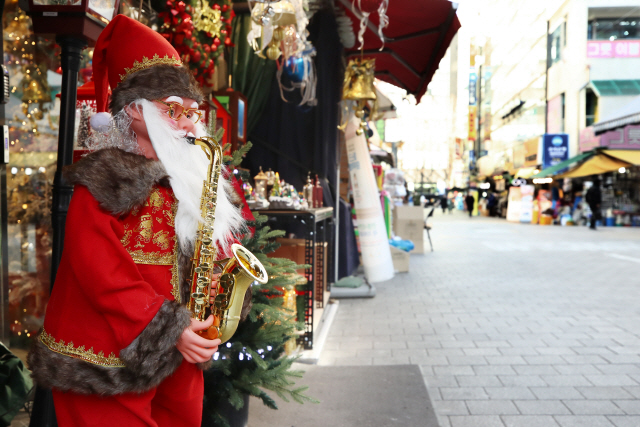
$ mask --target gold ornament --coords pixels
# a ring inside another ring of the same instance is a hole
[[[360,121],[359,127],[356,131],[356,135],[362,135],[366,127],[366,123],[364,119],[364,109],[368,101],[374,101],[373,109],[370,116],[373,117],[377,108],[377,97],[374,85],[375,69],[375,59],[370,59],[356,58],[350,60],[345,71],[345,75],[343,85],[343,100],[355,101],[356,105],[354,107],[355,115]],[[343,130],[346,128],[346,123],[338,127]]]
[[[213,38],[217,37],[220,38],[222,26],[221,15],[221,11],[211,8],[206,0],[199,0],[196,9],[196,11],[193,16],[193,25],[196,30],[210,33]]]
[[[277,42],[279,42],[283,40],[285,36],[285,29],[282,27],[279,26],[274,29],[272,38]]]
[[[345,74],[343,88],[343,99],[356,101],[365,100],[376,100],[377,98],[374,85],[375,59],[363,59],[358,58],[350,60],[346,69]]]
[[[271,60],[276,60],[280,57],[281,53],[281,52],[277,44],[273,43],[270,43],[267,49],[266,53],[267,57]]]
[[[256,3],[252,10],[251,15],[253,21],[260,25],[269,25],[280,26],[295,25],[297,21],[295,7],[287,0],[280,0],[280,1],[269,3]]]

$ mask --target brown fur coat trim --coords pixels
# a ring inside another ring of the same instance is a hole
[[[111,98],[110,107],[112,114],[116,114],[126,106],[139,99],[146,99],[151,101],[168,97],[169,96],[176,96],[194,99],[198,104],[202,102],[203,96],[201,91],[190,70],[185,67],[179,67],[171,65],[157,65],[134,73],[129,76],[114,89]]]
[[[173,373],[182,362],[183,358],[175,345],[182,332],[190,323],[190,314],[185,308],[172,301],[165,301],[154,318],[138,337],[126,348],[120,352],[120,358],[127,366],[123,368],[105,367],[53,352],[38,339],[36,341],[28,356],[29,367],[37,367],[31,374],[40,387],[53,387],[61,391],[71,391],[82,394],[113,395],[131,392],[144,392],[159,385],[162,381]]]
[[[148,159],[143,156],[131,153],[115,148],[108,148],[91,153],[72,165],[68,166],[64,169],[64,177],[73,185],[77,184],[86,186],[99,203],[102,208],[116,216],[128,213],[145,202],[155,185],[169,186],[169,178],[165,169],[160,161]]]

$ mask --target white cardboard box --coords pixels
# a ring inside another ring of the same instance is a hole
[[[396,236],[398,236],[404,240],[409,240],[413,242],[415,247],[412,253],[424,253],[424,211],[422,206],[399,205],[401,206],[395,206],[393,217],[393,231]]]
[[[407,252],[399,249],[393,246],[390,246],[391,251],[391,255],[394,268],[397,272],[408,272],[409,268],[410,254]]]

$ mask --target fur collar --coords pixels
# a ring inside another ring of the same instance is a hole
[[[65,167],[63,174],[67,181],[74,185],[78,184],[86,186],[99,203],[102,208],[115,215],[123,215],[140,206],[146,201],[153,187],[157,184],[167,187],[169,186],[169,178],[165,169],[160,161],[148,159],[143,156],[131,153],[115,148],[107,148],[90,153],[72,165]]]

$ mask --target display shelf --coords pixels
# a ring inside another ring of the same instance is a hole
[[[284,230],[304,239],[304,264],[308,265],[304,272],[304,276],[307,280],[304,291],[304,330],[299,339],[299,343],[305,350],[313,348],[313,334],[322,316],[322,310],[327,304],[330,292],[330,280],[334,266],[332,262],[333,236],[333,207],[328,207],[305,210],[256,210],[261,215],[268,216],[267,224],[273,229]]]

